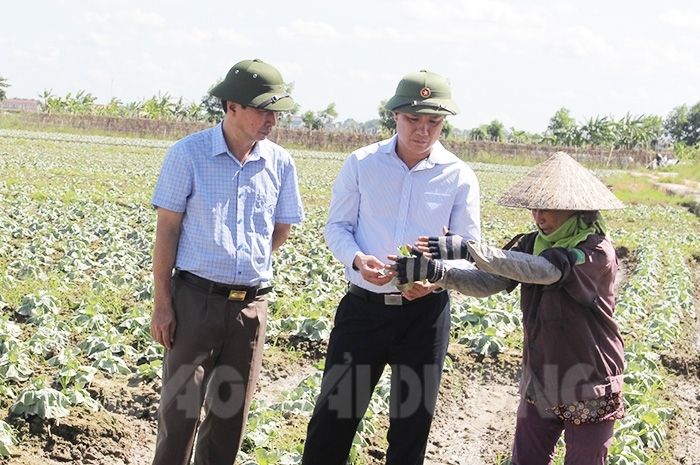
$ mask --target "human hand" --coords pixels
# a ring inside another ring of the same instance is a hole
[[[400,285],[412,282],[422,281],[426,279],[432,283],[440,280],[444,274],[444,268],[441,261],[433,260],[422,253],[419,249],[409,246],[411,250],[411,255],[407,256],[401,256],[391,255],[388,258],[396,263],[392,267],[396,274],[397,281]]]
[[[395,273],[385,264],[374,256],[360,253],[356,255],[353,263],[361,275],[363,279],[373,284],[381,286],[391,281]]]
[[[158,302],[159,298],[155,300],[151,321],[151,335],[155,341],[159,343],[169,350],[171,349],[174,341],[174,336],[176,325],[176,319],[174,310],[170,301],[163,303]]]
[[[402,296],[408,300],[414,300],[423,297],[439,287],[434,284],[419,281],[417,282],[411,283],[411,288],[403,292],[402,291]]]
[[[429,254],[434,259],[444,259],[449,260],[466,259],[473,263],[473,259],[468,251],[467,242],[462,236],[452,233],[447,227],[443,227],[443,236],[420,236],[416,242],[416,247],[421,251]]]

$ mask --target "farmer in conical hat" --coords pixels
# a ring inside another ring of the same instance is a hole
[[[425,279],[448,289],[454,289],[471,296],[487,296],[503,290],[511,291],[520,283],[524,333],[521,397],[512,454],[513,465],[545,465],[550,463],[557,442],[563,430],[566,437],[566,465],[603,465],[613,436],[614,421],[624,415],[622,396],[624,358],[622,337],[613,316],[615,303],[614,284],[618,264],[615,251],[606,234],[606,228],[599,211],[620,208],[624,206],[595,176],[565,153],[559,152],[538,166],[499,199],[501,205],[530,209],[537,227],[536,231],[517,236],[503,249],[464,239],[447,231],[445,237],[419,237],[412,258],[394,258],[399,283]],[[465,258],[475,265],[470,269],[458,268],[451,259]]]

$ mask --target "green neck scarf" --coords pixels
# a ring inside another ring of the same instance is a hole
[[[581,214],[575,214],[567,220],[557,229],[549,235],[545,234],[538,228],[539,232],[535,240],[533,251],[533,255],[540,255],[544,250],[555,247],[569,248],[573,248],[593,234],[605,234],[607,229],[602,217],[599,216],[593,223],[589,224],[584,220]]]

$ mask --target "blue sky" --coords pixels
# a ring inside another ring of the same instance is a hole
[[[283,1],[249,2],[231,1],[27,0],[3,4],[0,34],[0,75],[9,80],[8,97],[35,97],[46,88],[61,96],[84,88],[104,103],[114,96],[124,101],[144,99],[161,92],[196,102],[237,60],[257,57],[278,66],[287,82],[294,82],[294,96],[303,110],[320,110],[335,101],[340,120],[351,117],[361,122],[376,117],[378,102],[391,96],[401,76],[425,68],[445,75],[452,83],[454,97],[463,112],[450,120],[456,127],[468,129],[498,118],[507,127],[542,132],[557,109],[566,106],[579,122],[596,115],[653,114],[665,116],[677,105],[700,102],[700,1],[542,1],[428,0]]]

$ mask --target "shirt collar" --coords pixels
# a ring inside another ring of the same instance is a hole
[[[448,164],[454,162],[454,156],[447,150],[443,146],[440,141],[436,141],[432,148],[430,156],[428,157],[428,161],[434,164]]]
[[[455,160],[453,155],[448,151],[444,147],[439,141],[436,141],[432,147],[431,153],[427,158],[418,164],[425,164],[425,168],[430,168],[438,164],[446,164],[453,163]],[[391,138],[383,142],[381,149],[385,152],[391,154],[396,154],[396,146],[398,137],[396,134]]]
[[[212,141],[211,148],[212,146],[211,156],[212,158],[217,156],[226,154],[235,159],[235,156],[230,151],[226,143],[223,132],[223,122],[220,122],[214,129],[212,132]],[[261,144],[265,141],[258,141],[253,148],[246,161],[253,161],[265,156],[265,150],[261,150]]]
[[[226,154],[232,155],[229,150],[224,137],[223,132],[223,122],[219,122],[212,132],[211,146],[212,148],[211,157],[215,157],[219,155]]]

